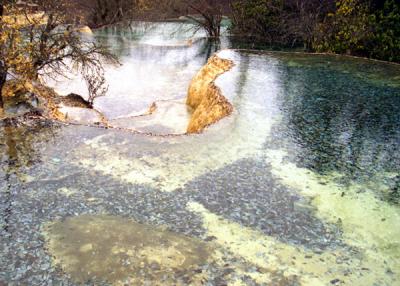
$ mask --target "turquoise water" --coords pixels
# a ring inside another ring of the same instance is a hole
[[[216,83],[235,108],[233,115],[208,128],[203,134],[188,136],[148,136],[126,131],[62,124],[35,120],[1,123],[0,140],[0,173],[1,179],[0,219],[1,231],[0,282],[36,285],[41,284],[134,285],[298,285],[397,285],[400,280],[400,209],[399,205],[400,133],[400,66],[345,57],[285,53],[224,50],[218,55],[235,61],[235,68],[218,78]],[[97,34],[120,54],[122,66],[108,70],[110,94],[95,103],[110,119],[128,117],[147,107],[155,100],[184,99],[190,80],[208,58],[207,42],[199,36],[190,45],[184,44],[194,37],[181,31],[176,37],[164,37],[160,32],[169,30],[162,26],[155,26],[150,32],[127,32],[122,36],[114,31],[104,31]],[[56,85],[64,93],[83,91],[78,79]],[[230,48],[229,39],[223,39],[222,48]]]

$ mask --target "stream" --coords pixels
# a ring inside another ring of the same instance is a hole
[[[166,126],[155,123],[134,123],[144,133],[57,123],[46,120],[30,120],[13,126],[0,121],[0,285],[363,285],[400,285],[400,65],[347,57],[296,53],[242,50],[225,32],[220,44],[208,42],[201,31],[195,31],[188,23],[166,23],[137,23],[130,29],[112,27],[96,31],[93,38],[107,44],[118,56],[122,66],[108,66],[105,73],[110,88],[107,95],[96,100],[94,106],[110,120],[125,126],[156,101],[171,101],[184,104],[190,80],[216,51],[222,57],[231,59],[236,65],[215,81],[234,108],[233,114],[195,135],[149,136],[145,132],[184,133],[176,118],[170,112]],[[58,93],[66,95],[72,92],[85,95],[85,85],[77,75],[68,80],[48,81]]]

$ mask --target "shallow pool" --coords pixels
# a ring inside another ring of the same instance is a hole
[[[400,127],[400,66],[345,57],[269,52],[226,50],[220,55],[234,60],[235,67],[217,79],[217,84],[235,107],[234,113],[206,130],[203,134],[188,136],[147,136],[125,131],[30,120],[13,124],[0,123],[0,283],[15,285],[309,285],[396,285],[400,283]],[[122,66],[108,70],[110,94],[97,102],[97,106],[110,118],[128,117],[151,104],[155,100],[184,98],[191,78],[206,61],[210,53],[197,52],[205,42],[200,36],[190,46],[175,43],[192,39],[192,35],[181,34],[179,38],[166,38],[153,31],[149,34],[135,30],[123,36],[110,32],[99,32],[97,36],[113,43],[118,39],[125,44],[120,49]],[[82,89],[80,85],[60,83],[57,87],[66,93]],[[225,39],[224,49],[230,47],[229,39]],[[121,78],[122,73],[132,79]]]

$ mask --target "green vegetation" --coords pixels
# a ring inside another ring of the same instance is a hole
[[[400,4],[394,0],[385,0],[383,5],[376,1],[350,0],[322,1],[305,1],[299,0],[295,1],[273,0],[253,0],[247,1],[237,0],[232,3],[233,32],[242,36],[250,37],[257,41],[275,45],[292,46],[304,46],[307,51],[348,54],[367,57],[396,62],[400,62]]]

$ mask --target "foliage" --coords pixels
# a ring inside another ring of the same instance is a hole
[[[277,42],[277,38],[282,34],[280,27],[281,23],[279,16],[282,10],[282,0],[250,0],[248,1],[235,1],[232,5],[234,28],[235,32],[252,37],[265,39],[268,42]]]
[[[337,53],[352,53],[361,54],[365,49],[365,40],[372,37],[373,32],[371,28],[374,20],[373,15],[370,15],[368,5],[357,0],[338,0],[336,3],[337,8],[335,13],[329,13],[323,23],[319,24],[319,28],[314,41],[314,48],[318,51],[325,51]]]
[[[375,58],[398,62],[400,62],[400,4],[396,4],[396,0],[390,0],[385,2],[383,9],[376,12],[374,35],[372,39],[368,44],[367,48],[370,52],[370,56]]]
[[[316,34],[314,46],[317,51],[325,51],[337,53],[344,53],[365,56],[379,59],[400,62],[400,4],[396,4],[394,0],[386,0],[382,9],[374,10],[369,2],[363,2],[359,0],[338,0],[335,13],[328,14],[324,22],[319,25],[319,33]]]
[[[343,53],[399,62],[400,58],[400,4],[395,0],[378,1],[356,0],[338,0],[334,1],[304,0],[234,0],[232,6],[232,16],[234,24],[234,34],[249,36],[267,43],[293,47],[303,45],[307,50],[320,52]]]
[[[285,46],[293,46],[304,45],[307,49],[310,48],[316,24],[321,19],[328,8],[329,8],[332,1],[319,1],[313,0],[309,1],[299,0],[253,0],[247,1],[241,0],[237,0],[232,3],[232,14],[234,26],[233,32],[260,39],[270,44],[277,44]]]

